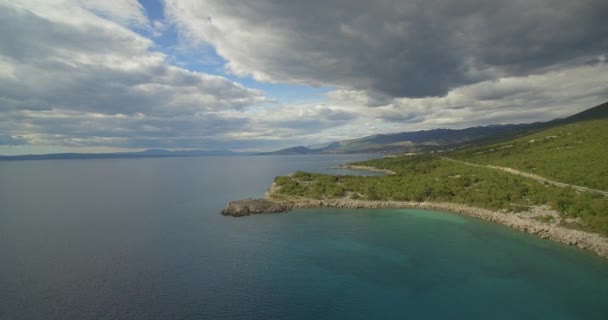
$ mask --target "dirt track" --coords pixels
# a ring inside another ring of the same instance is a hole
[[[545,183],[560,187],[569,187],[575,190],[586,192],[598,193],[608,197],[608,192],[606,191],[594,189],[589,188],[550,180],[540,176],[520,171],[512,168],[504,167],[489,165],[483,165],[462,161],[446,157],[441,157],[442,159],[470,166],[488,168],[498,170],[512,174],[521,176],[535,180],[542,183]]]

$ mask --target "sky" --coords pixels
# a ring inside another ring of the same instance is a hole
[[[155,148],[178,149],[230,149],[238,151],[267,151],[298,145],[308,145],[375,134],[443,128],[463,128],[482,125],[543,121],[567,116],[608,101],[608,0],[524,0],[502,1],[468,0],[433,1],[423,0],[314,0],[300,1],[278,0],[0,0],[0,154],[71,152],[106,152]]]

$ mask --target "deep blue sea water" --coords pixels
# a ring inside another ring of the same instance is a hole
[[[218,214],[229,200],[263,195],[274,176],[300,170],[333,172],[326,168],[367,156],[255,156],[249,157],[221,157],[0,162],[0,319],[390,319],[608,319],[608,260],[584,251],[534,237],[503,226],[450,213],[419,210],[355,210],[325,209],[298,210],[290,213],[232,218]]]

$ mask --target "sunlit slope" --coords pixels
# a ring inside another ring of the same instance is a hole
[[[450,153],[449,157],[478,164],[508,167],[534,174],[565,183],[603,190],[608,190],[608,119],[604,119],[585,121],[568,124],[545,130],[509,141],[478,147],[469,148],[461,151]]]
[[[560,213],[560,224],[570,228],[579,228],[608,235],[608,198],[596,192],[581,192],[574,189],[545,184],[533,179],[509,173],[484,166],[474,166],[447,160],[430,154],[395,157],[369,160],[355,163],[356,165],[369,166],[394,171],[394,175],[366,177],[362,176],[337,176],[300,172],[287,176],[277,177],[275,181],[274,196],[291,198],[330,199],[336,198],[393,201],[438,202],[456,203],[481,208],[511,212],[525,211],[531,208],[545,205]],[[548,221],[554,219],[547,216]]]

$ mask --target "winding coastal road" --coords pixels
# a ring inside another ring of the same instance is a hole
[[[542,183],[545,183],[560,187],[569,187],[576,190],[584,192],[589,192],[598,193],[608,197],[608,191],[599,190],[560,182],[550,180],[540,176],[520,171],[512,168],[489,165],[483,165],[467,162],[446,157],[441,157],[441,159],[454,162],[465,165],[476,167],[480,167],[493,169],[498,170],[512,174],[521,176],[535,180]]]

